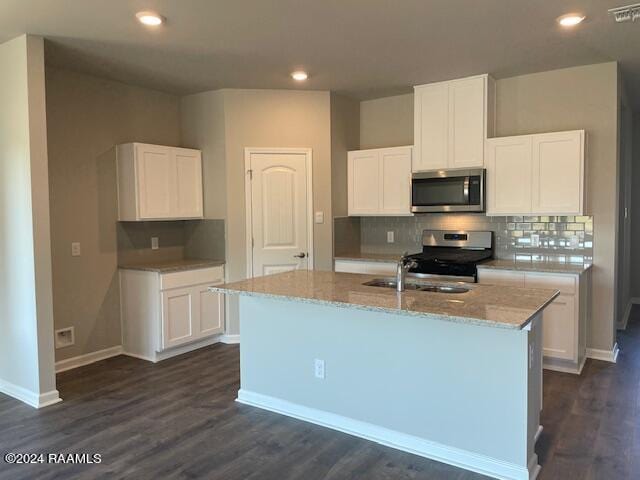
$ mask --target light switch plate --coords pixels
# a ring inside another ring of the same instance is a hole
[[[387,231],[387,243],[394,243],[395,239],[395,235],[394,231]]]
[[[324,212],[322,211],[319,211],[315,212],[315,223],[318,224],[323,224],[324,222]]]
[[[72,242],[71,247],[71,255],[75,257],[81,256],[81,246],[80,242]]]
[[[157,237],[151,237],[151,249],[153,250],[157,250],[159,247],[159,238]]]

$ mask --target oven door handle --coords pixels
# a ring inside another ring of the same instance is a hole
[[[467,176],[465,178],[464,176],[463,193],[464,202],[467,206],[469,203],[469,196],[470,178],[471,177]]]

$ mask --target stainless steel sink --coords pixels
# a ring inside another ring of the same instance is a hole
[[[469,292],[469,288],[451,285],[443,285],[423,283],[419,283],[407,282],[405,285],[405,290],[420,291],[453,294]],[[364,283],[363,285],[368,286],[387,288],[396,288],[397,284],[396,279],[388,279],[383,278],[379,279],[375,279]]]

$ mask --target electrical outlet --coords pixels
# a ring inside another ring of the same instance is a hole
[[[72,242],[71,247],[71,255],[75,257],[81,256],[81,246],[80,242]]]
[[[387,231],[387,243],[394,243],[395,239],[395,235],[394,231]]]
[[[540,246],[540,235],[538,234],[533,234],[530,236],[531,242],[531,246],[536,248]]]
[[[55,331],[55,348],[57,349],[66,347],[74,345],[75,343],[74,327],[69,327],[61,329]]]
[[[153,250],[157,250],[159,247],[159,238],[157,237],[151,237],[151,249]]]
[[[575,235],[574,235],[570,237],[570,248],[578,248],[579,246],[579,237]]]
[[[322,211],[319,211],[315,212],[315,223],[318,224],[323,224],[324,222],[324,212]]]
[[[315,359],[315,377],[320,379],[324,379],[325,377],[325,364],[324,360],[319,359]]]

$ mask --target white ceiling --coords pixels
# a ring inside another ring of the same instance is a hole
[[[226,87],[247,88],[301,88],[330,90],[365,99],[409,91],[411,85],[487,72],[498,78],[539,71],[618,59],[632,97],[640,107],[640,23],[615,24],[605,10],[625,4],[625,0],[183,0],[1,0],[0,5],[0,42],[27,32],[47,38],[47,63],[130,83],[182,94]],[[157,10],[169,20],[155,31],[137,24],[134,15],[139,10]],[[571,11],[585,12],[588,20],[570,32],[559,28],[554,18]],[[311,78],[302,86],[293,82],[288,75],[295,68],[308,69]]]

